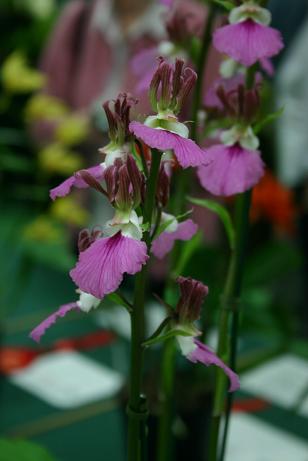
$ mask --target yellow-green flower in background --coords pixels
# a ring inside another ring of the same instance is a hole
[[[83,161],[79,154],[75,152],[68,149],[64,146],[59,143],[52,143],[42,149],[38,154],[38,158],[40,167],[46,172],[54,174],[54,173],[66,175],[71,175],[73,172],[81,169],[83,165]]]
[[[61,233],[60,228],[56,224],[49,216],[45,215],[40,215],[27,225],[26,226],[23,231],[23,237],[27,240],[43,242],[57,242],[61,240]]]
[[[69,109],[67,105],[62,101],[58,98],[42,93],[36,93],[29,99],[26,105],[24,113],[26,122],[30,123],[32,122],[44,120],[51,121],[57,121],[65,116],[69,113]]]
[[[1,73],[2,83],[6,91],[13,93],[26,93],[41,89],[43,88],[46,82],[46,78],[44,74],[28,66],[28,64],[25,55],[19,51],[15,51],[7,57],[2,66]]]
[[[72,114],[67,116],[61,120],[55,131],[55,139],[61,143],[67,145],[75,145],[85,140],[88,134],[89,130],[89,122],[87,117],[81,114]]]
[[[50,210],[53,217],[62,222],[67,224],[71,224],[79,226],[83,226],[87,224],[89,220],[89,215],[88,211],[83,208],[78,202],[71,197],[66,197],[57,200],[52,204]]]

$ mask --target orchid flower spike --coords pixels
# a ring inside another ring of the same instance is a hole
[[[245,1],[242,5],[232,9],[229,15],[229,25],[221,27],[214,32],[213,39],[213,43],[216,49],[232,58],[247,67],[251,66],[258,61],[278,54],[283,47],[283,43],[281,35],[279,31],[270,27],[271,18],[271,14],[268,9],[262,8],[256,1],[251,0]]]
[[[207,346],[195,338],[202,333],[197,330],[193,322],[199,319],[200,315],[201,307],[205,297],[208,293],[208,287],[201,282],[190,278],[182,277],[178,277],[177,281],[180,289],[180,297],[175,310],[175,324],[174,328],[186,332],[185,336],[181,335],[175,336],[178,342],[183,355],[189,360],[194,363],[199,362],[207,366],[214,365],[222,369],[229,379],[230,383],[229,392],[235,392],[240,386],[238,375],[234,372]]]
[[[99,152],[105,155],[104,162],[85,170],[98,181],[104,179],[104,172],[107,167],[113,165],[116,159],[121,159],[126,160],[129,150],[128,142],[130,135],[129,131],[130,109],[137,101],[126,93],[120,93],[116,100],[108,101],[103,104],[109,126],[109,131],[110,141],[106,146],[99,149]],[[86,188],[90,186],[82,177],[81,171],[77,171],[74,175],[70,177],[56,187],[50,190],[50,197],[54,200],[58,197],[63,197],[70,193],[72,187],[81,188]]]
[[[169,150],[173,151],[180,165],[184,168],[201,165],[204,161],[204,156],[202,151],[198,145],[193,141],[188,139],[189,131],[186,125],[178,121],[177,115],[180,111],[184,101],[187,97],[195,84],[197,77],[196,73],[189,67],[184,68],[184,61],[177,59],[174,68],[169,64],[161,57],[157,69],[153,76],[150,86],[150,99],[153,110],[158,114],[150,116],[145,120],[144,124],[137,122],[131,122],[129,126],[130,131],[138,138],[142,140],[150,147],[155,148],[164,152]]]

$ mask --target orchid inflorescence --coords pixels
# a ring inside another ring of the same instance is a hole
[[[90,187],[100,193],[113,207],[114,215],[100,228],[82,230],[78,238],[79,258],[70,275],[77,287],[78,300],[62,306],[33,330],[30,335],[36,342],[56,320],[73,310],[87,312],[98,307],[105,296],[119,291],[125,274],[133,275],[142,273],[152,257],[162,259],[170,252],[177,240],[188,241],[197,233],[198,225],[186,215],[176,216],[168,211],[171,184],[178,168],[196,167],[201,186],[214,195],[229,196],[247,191],[257,184],[264,173],[264,166],[259,149],[258,127],[260,123],[260,89],[263,78],[262,72],[273,72],[269,58],[279,52],[283,45],[279,32],[269,27],[270,13],[257,2],[248,0],[240,3],[224,2],[233,5],[228,18],[229,24],[218,28],[213,35],[213,45],[227,56],[221,67],[221,75],[209,90],[200,106],[206,113],[205,122],[214,118],[216,125],[211,147],[201,147],[194,139],[190,139],[188,125],[178,117],[197,80],[197,73],[178,56],[173,60],[159,55],[149,86],[149,98],[154,114],[131,122],[130,111],[138,100],[123,92],[113,101],[108,101],[103,104],[109,126],[110,143],[98,150],[104,157],[102,162],[85,170],[81,170],[50,191],[52,200],[68,195],[73,188],[85,189]],[[220,367],[230,380],[229,392],[239,389],[239,377],[210,348],[197,339],[202,334],[198,324],[202,303],[210,290],[200,281],[180,276],[176,279],[180,292],[178,302],[173,306],[162,301],[167,310],[167,317],[150,338],[135,342],[132,332],[133,355],[138,353],[138,348],[144,348],[175,337],[183,355],[191,362]],[[180,24],[188,25],[176,12],[176,7],[168,0],[167,5],[176,16],[168,19],[168,31],[171,39],[174,34],[180,45],[188,30],[178,31]],[[142,309],[144,294],[136,297],[137,302],[123,302],[131,314],[132,326],[137,309]],[[142,59],[134,59],[134,71],[143,70]],[[138,413],[135,395],[128,411]],[[144,282],[136,276],[136,287],[142,289]]]

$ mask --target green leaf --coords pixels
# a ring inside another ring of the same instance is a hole
[[[196,232],[198,233],[194,235],[192,239],[188,241],[183,244],[183,250],[181,251],[178,263],[174,271],[174,275],[175,277],[181,274],[183,271],[186,265],[195,251],[200,247],[202,240],[202,233],[200,232]]]
[[[115,292],[113,293],[109,294],[105,297],[109,300],[118,305],[120,305],[124,307],[129,311],[133,310],[131,304],[119,293]]]
[[[207,199],[203,199],[188,197],[188,200],[192,203],[206,208],[217,214],[220,218],[225,228],[231,249],[233,249],[235,244],[235,232],[231,218],[229,213],[225,207],[216,202],[212,200]]]
[[[213,0],[215,4],[216,4],[222,7],[228,11],[230,11],[235,8],[235,4],[230,1],[224,0]]]
[[[166,333],[152,339],[146,340],[143,344],[143,346],[150,346],[159,343],[177,336],[190,336],[192,335],[188,333],[183,330],[177,329],[173,329],[171,330],[170,330]]]
[[[0,445],[1,461],[55,461],[55,458],[49,454],[45,448],[41,446],[34,443],[23,440],[13,440],[1,438],[0,441]]]
[[[253,129],[255,134],[257,134],[268,124],[272,123],[282,115],[284,111],[284,107],[282,107],[276,111],[267,115],[255,125]]]

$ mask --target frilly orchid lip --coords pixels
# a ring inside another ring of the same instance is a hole
[[[220,144],[211,147],[205,150],[205,157],[208,163],[207,166],[202,166],[198,168],[198,175],[201,185],[212,194],[222,196],[228,196],[243,192],[254,186],[264,174],[264,164],[258,151],[244,149],[238,144],[231,146]]]
[[[54,200],[59,197],[63,197],[69,194],[73,186],[80,189],[89,187],[87,183],[82,179],[77,171],[75,174],[67,179],[56,187],[50,190],[50,196],[52,200]],[[100,164],[89,168],[83,171],[87,172],[97,180],[102,180],[104,176],[104,165]]]
[[[73,302],[60,306],[60,308],[40,323],[37,327],[32,330],[29,336],[36,342],[40,342],[41,337],[45,334],[46,330],[52,326],[56,321],[59,317],[63,317],[69,312],[72,310],[79,310],[79,307],[77,302]]]
[[[279,31],[270,27],[257,23],[250,19],[241,22],[227,25],[216,30],[213,36],[213,44],[217,50],[231,57],[245,66],[249,67],[259,60],[264,58],[268,58],[277,54],[284,47],[281,35]]]
[[[138,122],[131,122],[129,126],[130,131],[137,137],[144,141],[148,146],[164,151],[169,150],[173,150],[176,157],[179,163],[183,168],[194,167],[205,164],[204,153],[200,147],[193,141],[166,130],[157,128],[152,128]]]
[[[214,365],[222,369],[229,379],[230,383],[229,392],[234,392],[239,389],[240,383],[238,375],[225,364],[210,348],[198,340],[194,338],[193,340],[195,345],[196,346],[192,352],[188,353],[187,357],[190,361],[194,363],[198,362],[202,363],[207,366]]]
[[[75,267],[70,272],[70,276],[76,284],[81,290],[91,294],[97,298],[103,299],[106,294],[114,292],[118,288],[122,281],[125,273],[132,275],[139,272],[148,259],[146,243],[122,235],[119,231],[115,236],[97,239],[89,248],[80,253],[78,262]]]

